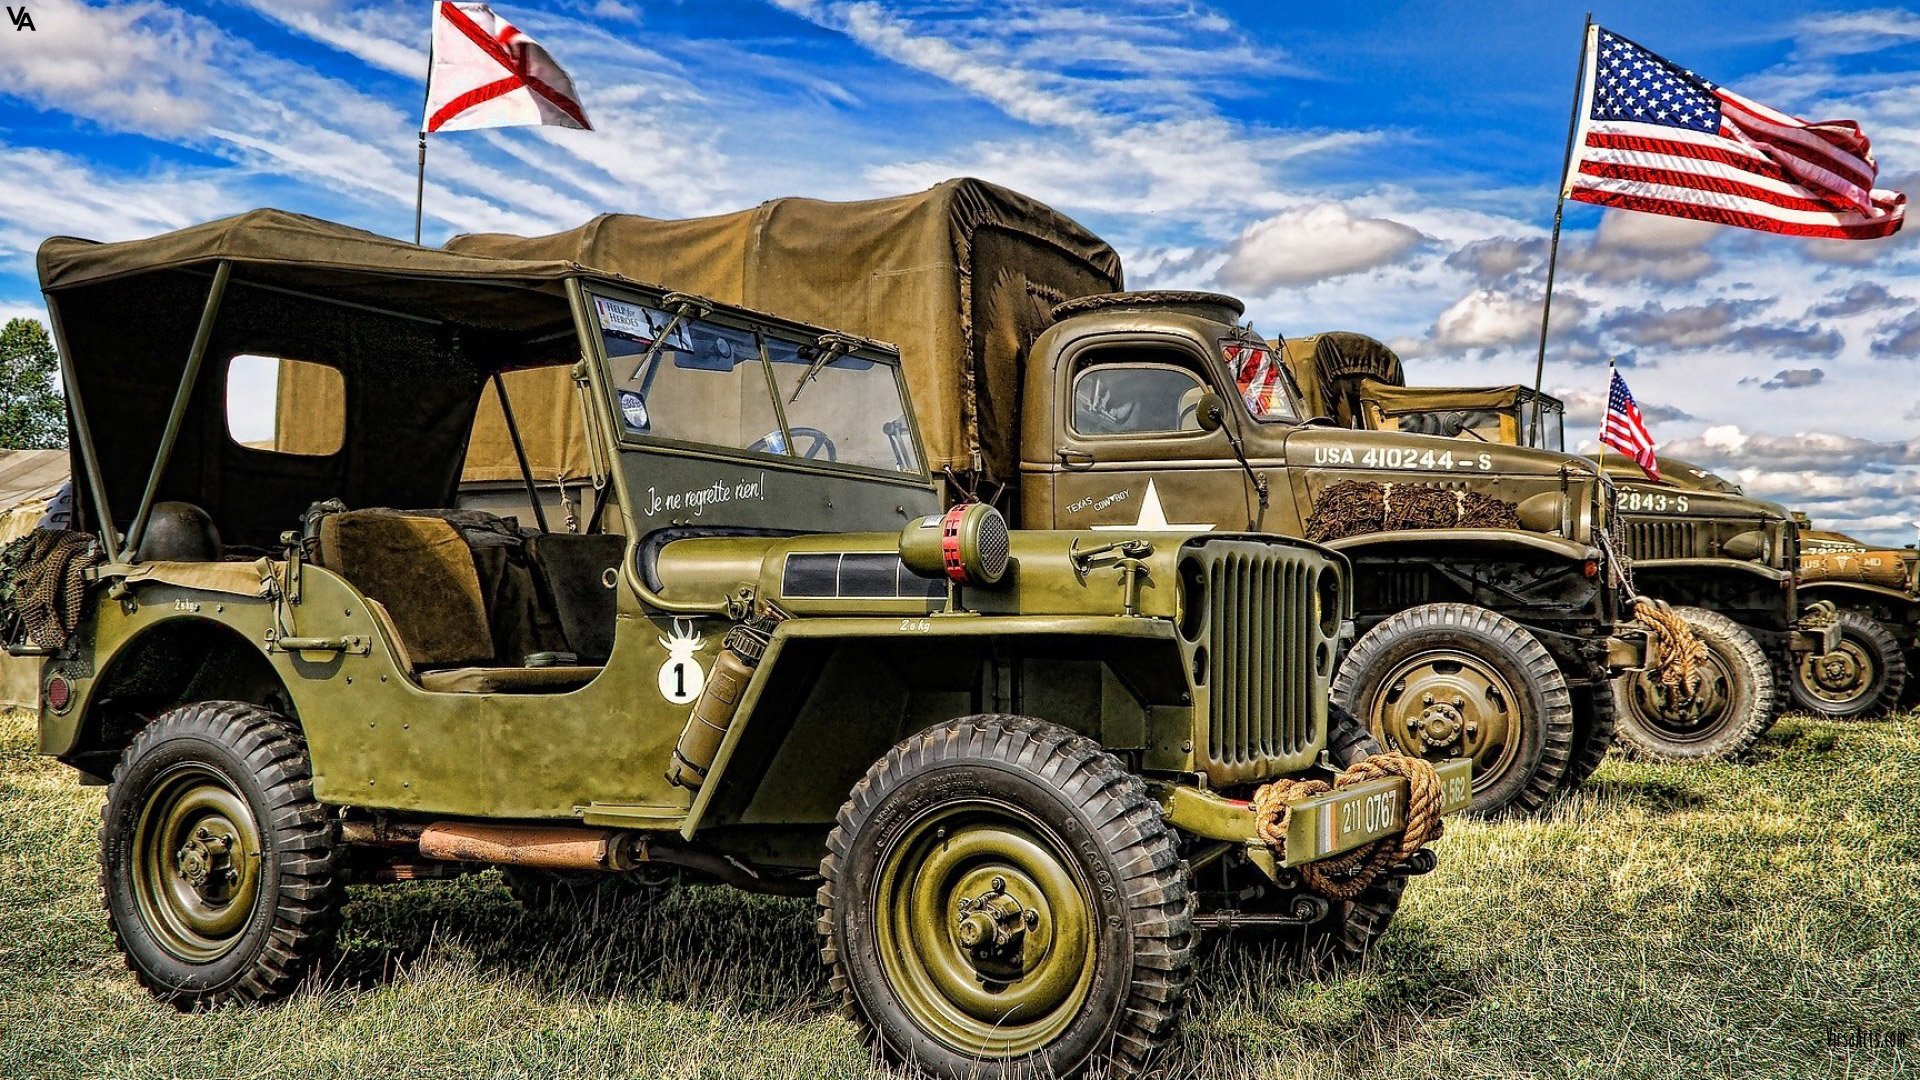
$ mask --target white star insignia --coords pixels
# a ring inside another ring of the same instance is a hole
[[[1208,532],[1216,527],[1212,524],[1188,523],[1170,523],[1167,519],[1154,481],[1149,479],[1146,490],[1141,502],[1137,521],[1132,524],[1116,524],[1092,525],[1090,529],[1104,531],[1121,531]]]

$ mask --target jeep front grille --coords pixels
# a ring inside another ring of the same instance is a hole
[[[1643,562],[1697,557],[1699,538],[1697,524],[1685,521],[1640,521],[1626,520],[1622,531],[1626,546],[1626,554],[1630,559]]]
[[[1317,552],[1255,541],[1210,541],[1192,548],[1204,585],[1204,661],[1195,664],[1205,677],[1206,729],[1196,755],[1216,785],[1261,779],[1312,761],[1324,743],[1328,670],[1338,623],[1345,617],[1344,602],[1325,556]],[[1316,603],[1324,572],[1330,596]],[[1327,603],[1336,609],[1328,620],[1318,608]]]

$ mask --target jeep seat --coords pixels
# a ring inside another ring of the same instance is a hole
[[[478,575],[468,546],[450,523],[436,518],[406,515],[387,510],[361,510],[332,513],[320,521],[315,562],[347,579],[363,593],[383,605],[415,668],[483,663],[493,659],[494,649]]]
[[[316,563],[345,577],[374,602],[400,644],[410,671],[425,690],[450,693],[559,693],[590,683],[601,668],[593,666],[496,666],[496,643],[475,554],[463,532],[442,516],[372,509],[330,513],[319,522]]]

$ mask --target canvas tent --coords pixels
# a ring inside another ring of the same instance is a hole
[[[578,262],[597,270],[899,345],[932,468],[1001,482],[1014,476],[1021,364],[1028,346],[1050,322],[1050,308],[1063,300],[1121,289],[1120,259],[1109,245],[1078,224],[1027,196],[977,180],[959,178],[917,194],[856,203],[786,198],[716,217],[669,221],[629,215],[602,215],[573,230],[541,237],[487,234],[456,237],[446,247],[457,254]],[[561,470],[584,471],[583,441],[563,373],[531,372],[508,390],[537,475],[544,481]],[[518,476],[491,396],[484,402],[465,480]]]

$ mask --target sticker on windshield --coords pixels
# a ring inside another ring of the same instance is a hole
[[[645,431],[650,427],[649,415],[643,399],[640,394],[630,391],[622,391],[619,395],[620,409],[627,425],[636,430]]]
[[[666,327],[673,323],[673,316],[669,313],[596,295],[595,300],[596,310],[603,330],[650,345]],[[684,319],[674,330],[667,342],[668,347],[684,350],[691,348]]]

